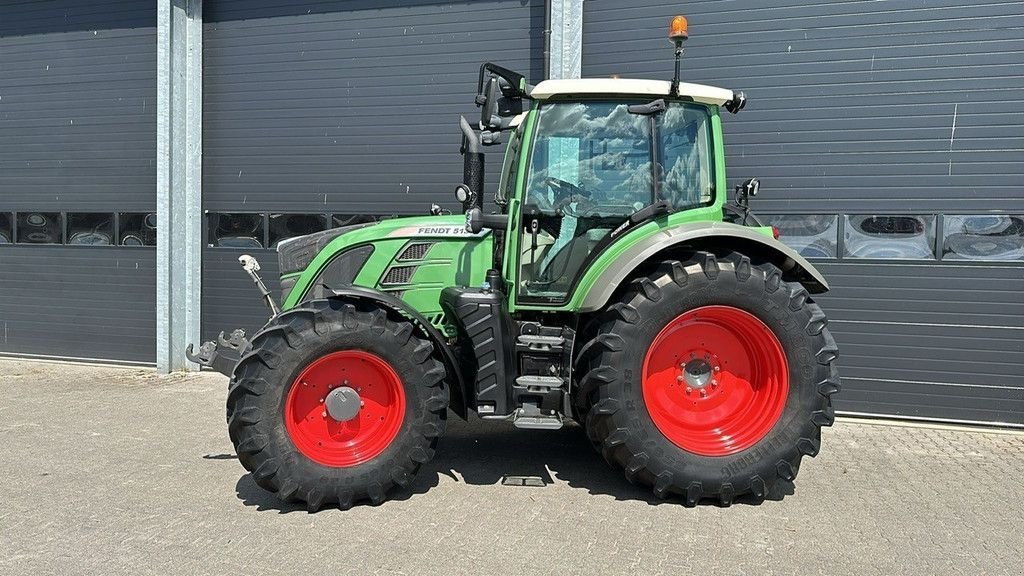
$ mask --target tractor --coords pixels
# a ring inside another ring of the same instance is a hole
[[[582,427],[596,450],[630,482],[650,488],[655,496],[692,506],[705,499],[727,506],[740,497],[762,500],[796,477],[802,458],[818,454],[822,427],[833,424],[832,396],[840,390],[836,345],[814,296],[829,290],[824,276],[752,214],[748,203],[761,187],[755,178],[744,182],[728,200],[721,112],[739,113],[748,100],[742,92],[679,81],[680,59],[688,32],[685,17],[673,19],[669,37],[675,47],[675,77],[670,81],[621,79],[554,79],[530,85],[523,75],[491,63],[480,66],[475,103],[482,111],[477,127],[461,118],[464,182],[454,187],[463,215],[432,206],[429,215],[356,224],[286,240],[277,245],[282,296],[279,303],[260,279],[258,262],[247,255],[239,258],[273,313],[268,323],[250,338],[239,330],[187,352],[191,360],[230,375],[226,423],[240,462],[260,487],[316,511],[328,505],[346,509],[360,502],[383,503],[396,488],[409,486],[418,470],[434,456],[450,410],[459,417],[511,421],[517,429],[557,430],[572,420]],[[491,209],[484,210],[484,147],[505,144],[505,154]]]

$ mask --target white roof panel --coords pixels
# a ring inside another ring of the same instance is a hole
[[[533,98],[542,100],[561,95],[580,94],[668,96],[671,85],[670,81],[608,78],[591,78],[589,79],[571,79],[545,80],[536,85],[529,95]],[[681,82],[679,86],[679,95],[692,97],[694,101],[707,104],[722,105],[733,98],[733,91],[710,86]]]

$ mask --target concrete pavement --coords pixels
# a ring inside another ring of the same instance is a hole
[[[628,483],[594,454],[578,427],[556,431],[517,431],[506,425],[452,420],[436,459],[422,470],[413,489],[380,506],[310,514],[294,506],[284,506],[256,486],[235,459],[224,422],[225,377],[208,373],[159,377],[149,370],[0,360],[0,478],[0,574],[820,574],[1021,574],[1024,520],[1024,434],[877,425],[842,420],[825,433],[820,457],[805,461],[793,492],[780,501],[726,508],[659,503]],[[541,477],[545,487],[505,486],[500,481],[510,475]]]

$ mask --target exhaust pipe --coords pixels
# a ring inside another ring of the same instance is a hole
[[[483,193],[485,173],[484,168],[484,153],[480,151],[481,146],[479,136],[464,117],[460,117],[460,127],[463,134],[461,152],[464,159],[464,170],[463,181],[470,189],[472,193],[463,205],[463,213],[469,212],[473,207],[483,209]]]

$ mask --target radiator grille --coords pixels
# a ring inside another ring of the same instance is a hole
[[[407,246],[398,258],[399,261],[422,260],[426,255],[428,251],[434,244],[433,242],[428,242],[424,243],[412,243]]]
[[[381,282],[383,286],[388,286],[409,284],[411,279],[417,268],[417,266],[399,266],[389,270]]]

